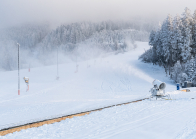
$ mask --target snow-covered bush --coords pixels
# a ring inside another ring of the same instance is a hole
[[[188,75],[186,73],[181,73],[180,75],[181,79],[182,80],[178,81],[182,83],[188,80]]]
[[[153,59],[152,54],[153,56],[152,49],[148,49],[150,50],[144,51],[146,52],[142,54],[139,58],[140,59],[144,62],[149,63],[151,63]]]
[[[171,73],[172,76],[171,77],[174,81],[179,83],[180,81],[181,83],[181,76],[180,76],[182,73],[182,67],[179,60],[178,62],[177,60],[177,62],[172,69],[173,69]]]

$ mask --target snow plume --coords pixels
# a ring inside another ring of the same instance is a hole
[[[119,68],[124,72],[129,74],[132,75],[136,76],[150,83],[151,85],[152,83],[154,80],[154,79],[140,70],[136,68],[133,66],[132,66],[125,64],[121,64],[117,66],[116,65],[116,69],[117,67],[121,67]]]
[[[143,72],[138,69],[135,68],[131,66],[129,66],[128,70],[129,68],[129,73],[134,75],[150,83],[152,83],[154,79],[149,76]]]
[[[51,65],[53,65],[57,63],[57,49],[52,50],[54,51],[44,52],[43,53],[42,48],[37,48],[33,50],[24,49],[21,45],[19,54],[20,60],[20,67],[21,69],[44,66]],[[5,71],[16,70],[18,66],[18,47],[16,42],[10,42],[4,43],[6,42],[0,42],[0,45],[5,47],[0,47],[0,60],[1,58],[0,65],[0,71]],[[68,55],[66,55],[61,51],[59,50],[58,54],[59,64],[68,62],[72,62],[71,61]]]
[[[94,44],[90,43],[91,44],[78,44],[74,50],[69,54],[69,56],[72,61],[77,63],[78,62],[84,61],[97,58],[101,56],[103,54],[107,52],[105,51],[99,47]]]
[[[128,38],[125,39],[125,43],[127,47],[128,52],[130,50],[131,50],[135,49],[137,46],[135,43]]]

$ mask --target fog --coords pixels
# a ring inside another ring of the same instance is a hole
[[[134,17],[138,17],[143,19],[154,20],[158,20],[162,21],[168,14],[172,14],[174,17],[177,13],[180,14],[183,12],[185,7],[187,7],[193,12],[195,8],[196,1],[194,0],[149,0],[27,0],[13,0],[15,1],[7,0],[0,0],[0,28],[18,25],[26,23],[48,23],[55,27],[63,23],[66,23],[82,21],[91,21],[114,20],[128,20]]]
[[[60,63],[66,62],[71,60],[73,62],[92,59],[99,56],[103,53],[107,52],[126,51],[135,47],[134,42],[137,41],[148,41],[150,31],[157,28],[159,20],[161,23],[169,13],[174,16],[184,12],[185,7],[188,7],[193,13],[196,2],[192,0],[187,1],[183,0],[179,1],[179,0],[132,0],[12,0],[0,0],[0,58],[2,59],[0,62],[0,70],[13,70],[17,68],[17,56],[16,43],[21,43],[21,62],[24,66],[21,68],[28,68],[29,64],[33,67],[44,65],[49,65],[56,64],[56,50],[57,46],[62,48],[62,53],[59,54],[62,60]],[[71,26],[59,26],[65,23],[70,24],[68,23],[79,22],[81,23],[76,23]],[[107,20],[116,20],[121,22],[111,22]],[[82,22],[84,21],[91,21],[89,22]],[[77,48],[78,50],[72,51]],[[122,22],[128,20],[128,22]],[[97,23],[91,23],[93,22],[99,22]]]

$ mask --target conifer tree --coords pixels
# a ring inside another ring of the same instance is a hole
[[[181,50],[181,57],[184,63],[185,62],[191,57],[191,50],[192,50],[190,46],[192,41],[192,36],[191,32],[192,28],[191,23],[192,25],[192,17],[189,9],[187,8],[185,8],[185,12],[183,13],[182,22],[182,37],[183,35],[182,42],[182,46],[180,46]]]
[[[188,63],[187,74],[188,72],[188,78],[190,82],[191,80],[191,83],[194,76],[195,68],[194,70],[195,66],[195,60],[193,56],[192,56]]]
[[[177,61],[174,66],[172,74],[172,77],[176,83],[179,83],[181,79],[180,75],[182,72],[182,65],[181,67],[180,61]]]
[[[170,75],[171,59],[172,53],[171,49],[172,49],[171,41],[172,27],[173,29],[172,23],[172,19],[171,15],[168,15],[167,19],[164,21],[161,29],[161,37],[162,47],[164,59],[166,63],[165,68],[167,73],[167,69],[169,69],[169,75]]]
[[[176,60],[180,60],[180,55],[181,51],[180,46],[182,46],[182,39],[183,37],[181,31],[182,27],[182,23],[181,19],[179,15],[177,15],[174,19],[173,24],[173,28],[171,41],[172,49],[172,62],[175,63],[178,61]]]
[[[192,28],[192,52],[193,56],[196,56],[196,10],[195,10],[193,15]]]

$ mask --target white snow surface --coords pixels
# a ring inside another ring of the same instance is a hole
[[[121,138],[125,139],[136,138],[154,139],[157,138],[161,139],[178,138],[196,138],[196,88],[190,88],[191,92],[186,92],[176,91],[176,87],[172,80],[165,76],[165,73],[163,68],[139,61],[138,58],[145,50],[149,48],[147,42],[137,42],[138,48],[128,52],[116,54],[103,55],[99,58],[88,61],[79,62],[78,72],[75,73],[76,67],[76,63],[68,63],[59,65],[59,75],[60,79],[56,81],[56,66],[51,66],[36,68],[32,68],[30,73],[27,69],[21,70],[21,94],[19,97],[17,90],[17,71],[0,72],[0,81],[1,85],[0,92],[0,129],[51,118],[77,113],[107,106],[149,97],[150,95],[149,91],[152,86],[153,79],[157,79],[166,83],[166,92],[171,95],[172,100],[145,100],[137,103],[133,103],[126,105],[109,108],[80,117],[76,117],[52,124],[20,131],[0,137],[0,139],[9,138],[37,138],[47,138],[92,139],[117,139]],[[26,93],[26,86],[23,79],[24,76],[29,77],[30,85],[30,91]],[[87,63],[91,65],[87,68]]]

